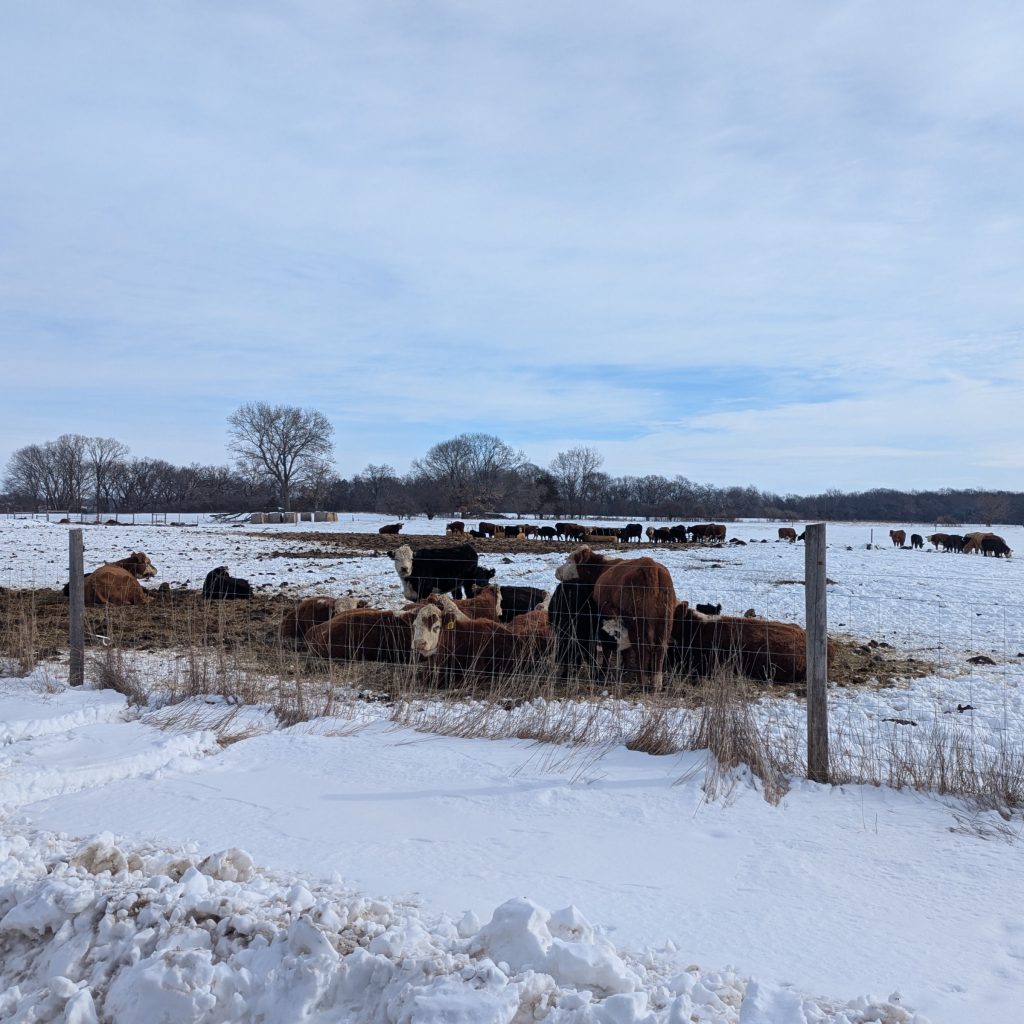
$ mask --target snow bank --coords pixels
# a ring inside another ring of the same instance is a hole
[[[359,1021],[363,1024],[517,1024],[531,1020],[563,1024],[786,1024],[813,1021],[819,1024],[925,1024],[924,1019],[893,1001],[860,1000],[845,1004],[765,988],[728,970],[708,973],[675,963],[670,951],[640,960],[619,952],[573,907],[552,914],[525,898],[505,902],[483,928],[471,916],[427,922],[413,908],[390,904],[337,888],[308,885],[260,872],[243,850],[226,850],[203,857],[198,853],[127,847],[105,833],[75,848],[50,833],[0,838],[0,1019],[15,1024],[62,1021],[66,1024],[181,1024],[207,1022]]]

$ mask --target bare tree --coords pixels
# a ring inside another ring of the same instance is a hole
[[[370,511],[385,511],[384,506],[400,482],[394,467],[388,464],[374,464],[370,463],[354,479],[354,483],[365,488]]]
[[[326,416],[315,410],[258,402],[244,404],[227,419],[230,425],[228,449],[235,455],[239,469],[252,475],[263,474],[270,478],[278,489],[282,509],[290,511],[292,486],[315,461],[325,459],[333,454],[332,434],[333,428]]]
[[[453,511],[475,509],[485,511],[497,508],[514,482],[516,476],[526,464],[526,454],[513,448],[496,436],[478,432],[463,434],[434,445],[422,459],[413,461],[414,472],[437,483]]]
[[[86,464],[90,472],[94,486],[95,512],[98,519],[101,509],[101,495],[106,494],[109,500],[110,485],[114,469],[123,462],[129,452],[128,447],[114,438],[90,437],[84,439],[85,457]]]
[[[599,472],[604,458],[596,449],[588,446],[575,446],[569,450],[558,453],[550,465],[550,472],[557,485],[559,494],[571,515],[580,515],[584,504],[599,488],[605,477]]]

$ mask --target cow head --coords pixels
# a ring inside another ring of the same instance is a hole
[[[496,574],[496,569],[479,566],[474,570],[473,579],[473,583],[476,588],[482,588],[488,585]]]
[[[555,570],[555,577],[561,582],[573,582],[580,579],[579,568],[580,564],[590,560],[592,556],[592,549],[585,545],[572,552],[564,563]]]
[[[412,625],[412,652],[425,657],[431,657],[437,653],[442,628],[446,619],[446,613],[439,607],[431,603],[426,605],[417,613]]]
[[[407,544],[403,544],[394,551],[393,556],[396,570],[400,578],[405,579],[412,575],[413,565],[413,553],[411,547]],[[409,599],[415,600],[415,596]]]
[[[157,570],[145,553],[140,551],[131,553],[128,557],[115,563],[130,572],[135,576],[139,578],[149,578],[157,575]]]

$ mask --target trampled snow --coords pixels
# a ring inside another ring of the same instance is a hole
[[[16,1021],[507,1021],[785,1024],[925,1020],[969,1024],[1018,1021],[1024,1000],[1024,927],[1020,821],[974,811],[960,801],[873,787],[822,787],[798,780],[775,806],[743,771],[712,799],[703,789],[704,754],[654,757],[613,745],[590,751],[507,740],[457,739],[397,728],[368,706],[357,719],[324,719],[285,729],[252,708],[250,736],[223,748],[203,725],[177,730],[107,692],[67,689],[53,664],[24,679],[0,679],[0,1019]],[[830,618],[851,635],[934,652],[942,672],[893,689],[829,691],[834,708],[852,724],[922,716],[986,734],[1022,735],[1019,561],[896,550],[867,544],[867,526],[829,529]],[[142,548],[162,570],[154,582],[197,580],[214,564],[301,592],[361,592],[396,605],[400,598],[390,561],[379,555],[341,561],[264,556],[286,546],[287,526],[269,542],[222,525],[87,529],[87,565]],[[662,552],[683,595],[800,621],[802,547],[751,543],[733,550]],[[0,528],[3,550],[15,554],[6,583],[54,585],[66,579],[66,527],[19,519]],[[550,586],[558,555],[515,556],[512,566],[484,554],[511,581]],[[729,531],[747,540],[773,536],[774,525],[742,524]],[[966,656],[989,652],[994,666],[971,667]],[[1015,549],[1024,537],[997,527]]]

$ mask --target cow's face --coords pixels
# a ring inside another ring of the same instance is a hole
[[[402,545],[395,550],[393,556],[396,570],[398,574],[402,579],[406,579],[412,574],[413,564],[413,553],[410,545]]]
[[[563,564],[556,569],[555,576],[559,581],[567,583],[579,580],[578,564],[572,554]]]
[[[149,578],[157,575],[157,570],[148,557],[144,552],[135,552],[130,555],[132,565],[130,570],[136,577],[143,578]]]
[[[417,614],[413,622],[412,649],[414,653],[427,657],[435,655],[438,649],[444,616],[440,608],[433,605],[426,605]]]

